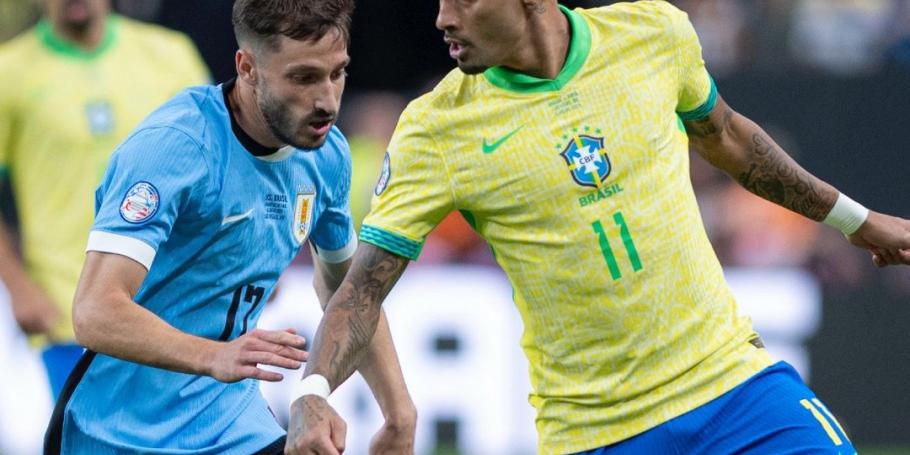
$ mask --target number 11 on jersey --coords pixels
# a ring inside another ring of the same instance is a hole
[[[613,280],[617,280],[621,278],[622,274],[603,225],[599,219],[592,223],[593,230],[598,236],[600,248]],[[632,266],[634,272],[638,272],[643,268],[636,248],[627,225],[623,217],[621,212],[616,212],[613,216],[614,221],[619,230],[619,234]]]

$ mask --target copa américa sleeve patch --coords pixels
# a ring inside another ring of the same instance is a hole
[[[120,205],[120,215],[127,222],[135,224],[139,224],[149,220],[157,213],[160,203],[160,197],[157,188],[149,182],[145,181],[140,181],[131,186],[124,197]]]
[[[388,152],[386,152],[384,159],[380,176],[375,188],[374,193],[377,196],[381,195],[387,187],[391,172],[390,165],[390,157]]]

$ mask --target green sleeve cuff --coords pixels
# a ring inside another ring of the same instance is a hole
[[[423,242],[417,242],[395,233],[375,227],[367,225],[362,225],[359,237],[361,241],[371,244],[400,256],[416,261],[423,246]]]
[[[685,112],[678,112],[679,117],[684,121],[688,121],[701,120],[707,118],[716,105],[717,103],[718,93],[716,85],[712,77],[710,80],[710,90],[708,98],[701,106],[693,110]]]

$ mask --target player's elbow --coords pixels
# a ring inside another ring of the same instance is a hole
[[[98,305],[94,303],[90,296],[85,296],[77,295],[74,300],[72,312],[72,321],[76,342],[80,345],[91,350],[97,350],[98,336],[102,331],[103,321],[98,316],[96,308]]]
[[[84,305],[78,298],[73,302],[72,321],[76,342],[80,345],[90,349],[88,345],[90,340],[91,324],[92,323],[85,310],[83,309]]]

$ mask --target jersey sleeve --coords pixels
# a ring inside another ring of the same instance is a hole
[[[210,187],[208,169],[199,145],[186,134],[171,128],[161,127],[141,130],[128,138],[113,154],[102,182],[96,193],[96,214],[86,250],[118,254],[131,258],[149,269],[160,245],[168,239],[175,223],[183,216],[197,216],[206,205],[204,200]]]
[[[706,69],[702,54],[702,49],[697,35],[686,14],[675,7],[664,2],[658,2],[666,12],[669,20],[668,31],[674,44],[678,74],[678,94],[676,111],[683,120],[696,120],[705,118],[713,110],[717,100],[717,90],[713,80]]]
[[[417,260],[426,237],[455,206],[453,194],[448,173],[440,150],[436,146],[429,130],[421,124],[421,113],[409,107],[403,113],[392,139],[375,189],[370,212],[362,224],[360,240],[413,260]]]
[[[339,139],[339,147],[342,151],[336,187],[332,190],[327,206],[318,219],[311,240],[318,258],[324,262],[335,264],[343,262],[352,257],[356,249],[357,240],[350,209],[349,199],[352,169],[350,151],[346,141]]]

